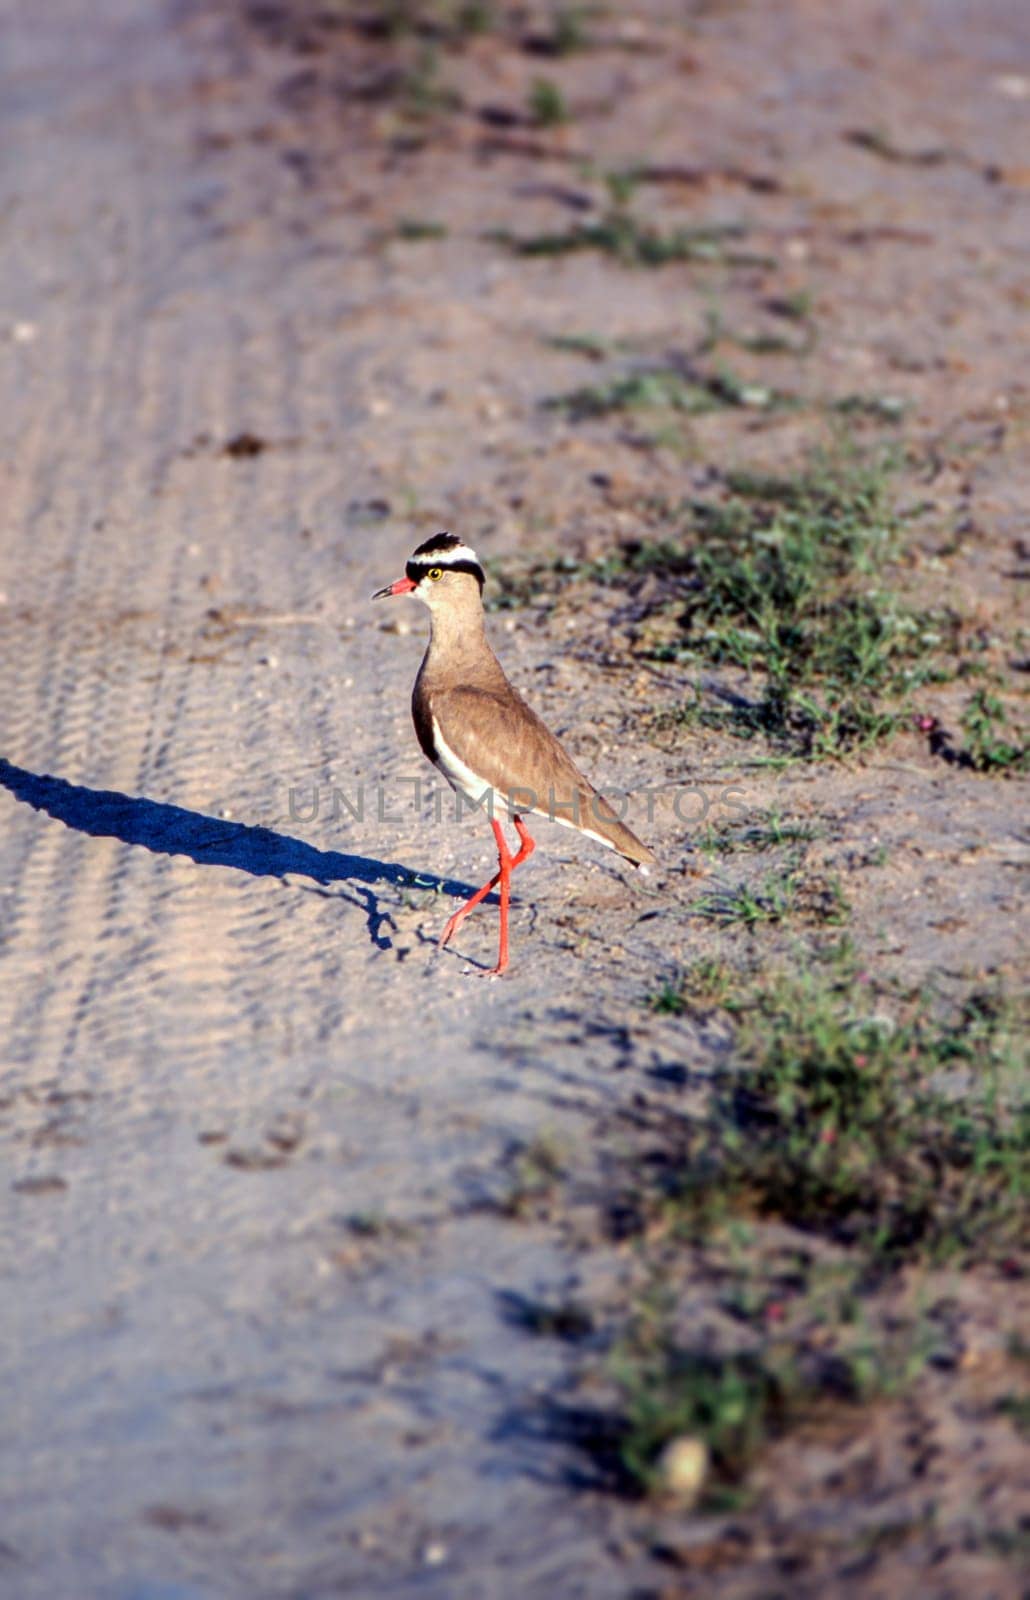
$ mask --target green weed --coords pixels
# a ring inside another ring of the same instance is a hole
[[[568,107],[561,89],[550,79],[538,78],[533,83],[529,92],[528,107],[531,119],[538,127],[552,127],[567,123],[570,119]]]
[[[816,336],[814,325],[806,321],[801,338],[789,338],[777,333],[765,332],[754,334],[736,332],[727,325],[718,307],[712,307],[706,315],[706,332],[701,349],[706,352],[711,352],[727,344],[757,355],[791,355],[795,357],[805,357],[815,348]]]
[[[429,42],[419,48],[412,64],[403,72],[399,81],[398,96],[399,109],[406,118],[417,123],[428,122],[443,114],[460,108],[461,99],[457,92],[442,81],[440,69],[440,55],[435,43]]]
[[[1003,1397],[998,1404],[999,1411],[1010,1418],[1014,1426],[1020,1434],[1030,1439],[1030,1394],[1024,1393],[1013,1393]]]
[[[546,344],[553,349],[583,356],[591,360],[601,360],[610,355],[615,347],[611,341],[597,335],[579,334],[549,336],[546,340]]]
[[[394,42],[416,36],[459,47],[465,38],[489,31],[495,22],[494,7],[490,0],[377,0],[368,10],[365,25],[366,29]]]
[[[788,844],[807,843],[819,837],[819,831],[813,824],[782,818],[778,811],[772,809],[759,823],[726,823],[719,826],[709,825],[698,835],[697,846],[705,854],[711,856],[761,852]]]
[[[619,1354],[613,1372],[622,1389],[624,1407],[619,1448],[621,1463],[631,1482],[644,1492],[661,1486],[658,1464],[662,1448],[674,1438],[687,1436],[703,1440],[719,1481],[733,1483],[742,1478],[769,1437],[783,1429],[793,1391],[790,1374],[751,1354],[725,1355],[679,1348],[659,1337],[642,1344],[640,1330]]]
[[[581,5],[559,5],[555,11],[551,37],[551,48],[557,56],[567,56],[587,48],[590,42],[587,30],[589,8]]]
[[[500,1209],[511,1218],[525,1218],[548,1203],[555,1193],[567,1166],[567,1159],[563,1147],[553,1135],[543,1132],[529,1141],[518,1144],[511,1153],[508,1164],[508,1184],[500,1202]]]
[[[743,471],[726,474],[726,498],[697,500],[665,512],[677,532],[620,546],[601,560],[586,564],[566,557],[501,574],[491,604],[503,608],[548,598],[573,578],[618,587],[634,604],[637,654],[658,662],[728,665],[746,670],[754,682],[753,693],[714,703],[695,689],[681,703],[655,712],[654,728],[706,727],[770,745],[777,759],[835,759],[882,740],[909,721],[908,699],[915,689],[951,676],[942,648],[955,633],[952,616],[918,611],[901,600],[889,582],[900,526],[888,492],[890,459],[865,460],[839,449],[789,477]],[[553,401],[575,415],[598,415],[613,407],[663,407],[672,414],[717,403],[712,386],[676,371],[662,370],[587,387]]]
[[[658,369],[633,374],[596,384],[580,387],[564,395],[552,397],[544,402],[545,408],[561,411],[574,420],[602,417],[613,412],[663,409],[698,414],[717,409],[718,401],[700,385],[691,382],[672,369]]]
[[[758,885],[741,884],[730,887],[720,887],[701,896],[694,903],[692,909],[696,916],[724,923],[740,923],[750,928],[762,923],[781,921],[790,915],[794,905],[798,881],[797,874],[789,871],[768,872]]]
[[[793,397],[765,386],[743,383],[725,370],[710,374],[686,372],[674,366],[662,366],[635,372],[600,383],[582,387],[544,401],[545,407],[563,412],[575,421],[605,416],[614,412],[649,410],[668,410],[698,416],[725,407],[760,409],[784,408],[794,403]]]
[[[445,224],[431,220],[414,218],[401,218],[396,225],[396,235],[399,239],[409,242],[417,242],[442,239],[447,236],[448,230]]]
[[[679,1015],[687,1009],[687,1004],[682,995],[681,986],[667,981],[662,986],[659,990],[648,996],[648,1003],[651,1009],[660,1014],[668,1014]]]
[[[490,31],[495,24],[494,7],[490,0],[466,0],[457,7],[454,24],[454,31],[460,36],[465,35],[476,36]]]
[[[814,297],[810,290],[800,289],[788,295],[775,298],[767,302],[767,309],[773,314],[789,320],[802,322],[810,318],[814,309]]]
[[[700,957],[673,980],[666,980],[661,988],[648,996],[647,1002],[650,1009],[659,1014],[678,1015],[688,1011],[718,1007],[728,1008],[731,1004],[731,996],[738,982],[737,976],[725,962],[717,958]]]
[[[706,728],[766,746],[773,761],[838,759],[882,741],[911,724],[911,696],[919,689],[955,676],[960,620],[950,611],[924,612],[903,599],[892,583],[901,526],[889,489],[894,463],[890,456],[862,457],[842,443],[789,476],[741,470],[725,474],[725,495],[643,510],[650,526],[664,520],[669,531],[621,544],[600,560],[585,562],[565,557],[501,572],[490,602],[496,609],[552,599],[565,584],[577,580],[618,588],[625,615],[632,613],[632,649],[637,658],[688,667],[729,666],[748,674],[732,695],[689,687],[682,701],[657,707],[650,723],[655,731]],[[666,366],[585,386],[547,402],[575,418],[602,416],[615,409],[689,415],[732,401],[724,378]],[[1028,754],[1005,726],[997,697],[981,690],[971,699],[964,722],[969,750],[960,758],[986,772],[1025,766]]]
[[[594,250],[611,256],[626,266],[656,268],[674,262],[690,261],[732,266],[775,266],[768,257],[733,248],[731,241],[742,236],[747,230],[740,224],[705,225],[681,228],[664,232],[641,222],[618,207],[596,222],[581,222],[562,232],[519,236],[500,230],[488,236],[521,256],[556,256]]]
[[[986,1534],[984,1540],[985,1544],[1003,1558],[1015,1562],[1025,1572],[1030,1564],[1030,1530],[1024,1520],[1011,1528],[990,1530]]]
[[[412,1225],[377,1212],[369,1211],[358,1211],[350,1214],[346,1219],[346,1226],[350,1233],[360,1238],[395,1241],[409,1241],[417,1235],[417,1229]]]
[[[846,136],[849,142],[888,162],[919,166],[935,166],[947,161],[954,153],[944,148],[907,149],[899,145],[882,129],[872,128],[851,130]]]
[[[700,1212],[729,1203],[861,1246],[880,1264],[892,1264],[916,1254],[937,1260],[979,1248],[987,1238],[998,1248],[1017,1228],[1028,1177],[1030,1103],[1011,1101],[1016,1030],[1010,1012],[990,997],[974,996],[950,1022],[935,1021],[924,1009],[896,1016],[877,1006],[857,982],[818,976],[769,983],[739,1007],[734,1067],[724,1077],[712,1123],[703,1134],[704,1159],[685,1164],[681,1201]],[[965,1079],[961,1097],[947,1090],[947,1078]]]
[[[1004,706],[999,698],[985,688],[975,692],[968,701],[961,720],[966,742],[963,753],[971,766],[979,772],[1001,772],[1025,770],[1030,759],[1030,749],[1025,742],[1015,743],[1007,736],[1008,727]]]
[[[925,996],[895,993],[889,1005],[841,953],[806,976],[781,975],[743,982],[715,964],[697,964],[650,999],[652,1008],[672,1013],[692,1009],[697,986],[723,996],[736,1033],[730,1059],[719,1074],[715,1108],[680,1147],[671,1139],[649,1198],[641,1199],[639,1167],[627,1180],[638,1193],[616,1203],[638,1216],[655,1288],[640,1296],[611,1366],[622,1400],[605,1448],[615,1448],[625,1484],[638,1492],[664,1488],[662,1451],[683,1436],[703,1442],[711,1465],[700,1510],[726,1509],[726,1489],[739,1494],[756,1459],[772,1438],[826,1409],[904,1393],[936,1354],[941,1334],[932,1303],[885,1304],[871,1291],[904,1281],[894,1271],[903,1264],[992,1258],[1019,1247],[1025,1213],[1030,1125],[1016,1069],[1021,1015],[998,992],[974,993],[947,1018],[934,1014]],[[692,1338],[678,1333],[674,1284],[697,1286],[699,1278],[721,1287],[721,1308],[747,1330],[736,1347],[731,1336]],[[1026,1403],[1016,1390],[998,1403],[1017,1428],[1026,1428]],[[830,1248],[806,1250],[806,1235],[820,1235]],[[783,1243],[783,1223],[795,1228],[798,1244]],[[1026,1345],[1017,1337],[1009,1354],[1022,1359]],[[765,1223],[780,1225],[770,1242]]]
[[[682,719],[750,738],[760,736],[787,752],[807,757],[834,756],[883,738],[900,724],[902,709],[882,706],[882,695],[901,701],[910,690],[940,674],[932,659],[940,637],[937,620],[907,608],[884,582],[883,571],[894,550],[898,522],[887,499],[887,465],[823,461],[788,479],[740,472],[727,477],[730,497],[722,503],[696,502],[682,541],[664,558],[638,547],[625,563],[663,571],[666,583],[653,608],[677,618],[679,628],[653,651],[657,658],[731,664],[764,676],[757,699],[728,706],[706,706],[697,695],[679,709]]]
[[[856,393],[845,396],[832,402],[831,409],[841,415],[849,417],[856,417],[893,424],[902,422],[908,408],[906,401],[900,397],[892,395],[868,395]]]
[[[612,1374],[622,1394],[615,1438],[619,1461],[628,1485],[640,1493],[663,1489],[662,1449],[674,1439],[688,1437],[704,1443],[710,1467],[699,1509],[721,1512],[740,1504],[740,1487],[767,1443],[815,1413],[902,1392],[924,1367],[939,1342],[925,1315],[898,1320],[890,1327],[850,1323],[846,1305],[853,1288],[847,1273],[832,1299],[827,1297],[814,1272],[793,1272],[785,1287],[774,1273],[745,1269],[747,1293],[756,1295],[746,1316],[755,1334],[748,1349],[732,1351],[685,1343],[675,1336],[670,1308],[659,1293],[644,1296],[612,1362]],[[727,1303],[737,1302],[737,1274],[729,1272]]]

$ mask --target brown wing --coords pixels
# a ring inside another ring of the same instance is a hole
[[[556,738],[513,688],[506,682],[501,692],[464,686],[432,691],[427,709],[436,722],[442,737],[454,754],[499,795],[508,799],[513,811],[535,812],[552,817],[597,836],[638,867],[656,860],[652,851],[637,838],[575,765]]]

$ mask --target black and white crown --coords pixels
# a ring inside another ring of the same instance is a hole
[[[441,532],[434,535],[419,546],[406,563],[406,575],[416,583],[432,568],[438,567],[448,571],[466,572],[475,577],[481,590],[486,578],[477,554],[458,537],[448,532]]]

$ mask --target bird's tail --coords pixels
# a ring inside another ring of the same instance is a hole
[[[622,822],[604,796],[592,790],[584,815],[587,819],[583,825],[585,831],[593,835],[612,848],[641,872],[646,875],[648,867],[655,863],[657,859],[653,851],[639,839],[627,825]]]

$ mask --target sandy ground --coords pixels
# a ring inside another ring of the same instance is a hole
[[[699,338],[713,291],[683,268],[635,275],[591,255],[525,264],[481,237],[491,228],[562,227],[597,197],[581,161],[675,160],[697,171],[653,200],[680,221],[749,218],[780,267],[731,275],[718,292],[734,317],[806,283],[829,329],[815,366],[777,369],[828,394],[888,389],[912,403],[919,439],[937,441],[933,535],[957,540],[950,582],[990,628],[1014,622],[1013,545],[1026,523],[1026,366],[1012,357],[1025,317],[1028,26],[1021,4],[786,5],[773,32],[761,6],[640,8],[637,33],[564,68],[578,119],[545,135],[476,110],[523,103],[534,60],[476,42],[452,70],[469,108],[422,149],[399,149],[388,114],[355,95],[367,45],[342,58],[326,33],[298,39],[274,7],[12,1],[6,8],[0,123],[0,423],[4,520],[0,558],[0,1134],[3,1138],[0,1592],[14,1600],[226,1600],[344,1594],[457,1597],[687,1593],[586,1473],[577,1451],[538,1422],[541,1396],[562,1393],[575,1352],[528,1336],[505,1309],[612,1266],[543,1216],[513,1223],[498,1211],[515,1149],[543,1133],[576,1153],[589,1189],[599,1122],[655,1094],[656,1068],[706,1046],[641,1006],[656,978],[691,948],[689,835],[664,795],[648,833],[669,869],[646,889],[550,829],[514,910],[512,979],[489,985],[462,977],[463,957],[490,957],[493,919],[470,923],[453,958],[432,955],[450,900],[491,870],[487,831],[472,820],[436,826],[407,712],[422,620],[367,605],[427,529],[452,526],[492,558],[557,545],[587,550],[633,530],[632,492],[682,493],[713,457],[791,458],[801,437],[794,419],[700,418],[691,462],[540,409],[539,400],[582,380],[582,364],[539,341],[579,327],[653,343]],[[575,613],[496,618],[505,663],[600,783],[624,791],[691,780],[834,818],[837,869],[859,861],[871,836],[891,845],[890,867],[856,871],[853,892],[863,934],[914,973],[1012,967],[1020,818],[1016,787],[946,768],[913,736],[864,767],[769,775],[702,739],[692,766],[626,733],[647,684],[580,659]],[[925,162],[878,160],[845,132],[882,127]],[[402,216],[446,220],[448,238],[404,245],[385,237]],[[917,582],[942,587],[929,533]]]

